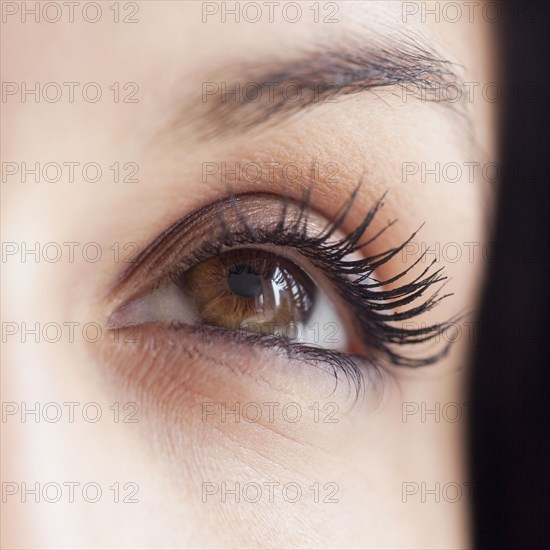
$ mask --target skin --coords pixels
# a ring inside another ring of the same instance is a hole
[[[195,334],[142,330],[136,344],[127,344],[106,331],[98,343],[85,342],[79,327],[72,343],[66,331],[57,343],[22,341],[20,333],[6,338],[2,346],[2,403],[98,402],[104,415],[97,423],[84,421],[79,406],[72,424],[66,414],[56,423],[11,414],[2,425],[2,481],[7,482],[96,482],[103,488],[103,498],[95,504],[84,502],[77,487],[75,502],[22,502],[19,493],[2,502],[2,545],[11,548],[214,547],[439,548],[463,548],[469,545],[468,496],[464,438],[468,399],[464,389],[471,339],[466,325],[446,359],[416,371],[388,367],[380,377],[365,371],[365,390],[356,403],[344,378],[334,391],[334,379],[320,369],[259,346],[216,341],[208,344]],[[463,65],[463,81],[486,83],[497,80],[492,29],[482,16],[453,23],[411,16],[404,24],[401,2],[339,2],[338,24],[313,23],[310,10],[298,23],[222,23],[215,16],[202,24],[200,2],[140,2],[139,24],[88,23],[23,24],[15,16],[2,26],[2,75],[4,82],[97,81],[111,99],[110,83],[135,81],[140,85],[139,103],[10,101],[2,105],[2,158],[7,161],[95,161],[104,168],[105,179],[95,184],[64,176],[56,183],[10,180],[2,184],[2,237],[4,242],[98,242],[104,254],[98,262],[84,261],[78,246],[73,263],[66,253],[55,263],[11,256],[2,265],[2,321],[16,323],[95,322],[105,329],[110,315],[131,296],[114,285],[129,264],[113,259],[112,243],[136,243],[141,251],[175,221],[225,195],[226,185],[216,177],[203,182],[203,162],[297,162],[303,167],[335,161],[339,167],[337,184],[319,178],[311,201],[316,212],[330,222],[363,176],[363,183],[343,231],[351,231],[386,190],[385,206],[369,231],[371,235],[395,217],[400,220],[368,249],[373,255],[400,244],[425,221],[414,246],[384,267],[386,278],[398,273],[417,259],[421,241],[428,246],[461,243],[460,261],[441,261],[450,280],[445,290],[454,294],[415,322],[441,322],[466,309],[475,313],[486,262],[480,252],[487,239],[493,188],[477,171],[473,182],[465,169],[457,182],[422,180],[420,172],[403,181],[402,163],[495,162],[495,105],[478,94],[468,106],[468,123],[441,105],[403,98],[396,86],[354,95],[276,123],[212,138],[203,137],[191,107],[184,110],[176,136],[165,131],[182,97],[200,113],[200,86],[214,70],[244,62],[263,64],[295,54],[303,44],[332,44],[352,35],[359,43],[388,33],[415,30],[453,62]],[[266,483],[299,483],[304,495],[295,503],[286,502],[277,490],[272,503],[265,488],[261,501],[236,503],[233,495],[204,497],[205,483]],[[214,414],[204,420],[205,402],[234,404],[279,402],[278,414],[254,423]],[[403,422],[404,403],[423,405],[459,403],[462,417],[457,423],[414,414]],[[405,482],[433,489],[436,482],[459,484],[463,493],[457,502],[418,493],[403,499]],[[279,183],[237,182],[238,191],[287,193],[299,198],[308,184],[302,180],[284,188]],[[109,165],[133,161],[139,164],[139,183],[113,183]],[[110,485],[136,483],[138,503],[115,503]],[[112,403],[137,403],[136,423],[114,421]],[[304,416],[294,424],[282,418],[281,407],[291,401],[300,404]],[[323,422],[325,404],[337,404],[336,422]],[[311,404],[319,403],[322,420],[316,422]],[[464,243],[480,243],[472,259]],[[322,502],[336,487],[338,502]],[[314,502],[313,484],[320,486],[320,502]]]

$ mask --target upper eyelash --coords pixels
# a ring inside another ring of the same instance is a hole
[[[175,265],[168,272],[169,279],[178,278],[182,272],[202,261],[221,253],[223,249],[241,245],[265,244],[292,247],[323,272],[354,311],[361,324],[361,333],[372,353],[369,362],[374,368],[383,368],[388,362],[393,366],[413,368],[435,363],[446,355],[452,343],[448,342],[438,351],[425,357],[409,357],[395,350],[396,345],[422,343],[437,338],[458,320],[458,316],[445,322],[417,328],[397,327],[393,323],[412,319],[431,309],[450,294],[439,295],[446,277],[442,275],[443,268],[434,270],[435,258],[414,280],[392,289],[379,290],[379,288],[401,279],[423,260],[425,252],[412,265],[385,281],[366,282],[367,277],[398,254],[414,237],[418,230],[400,245],[378,254],[357,260],[346,260],[347,256],[371,244],[396,221],[390,222],[366,242],[358,244],[382,206],[385,195],[371,208],[357,228],[339,240],[332,239],[333,235],[343,226],[360,189],[359,185],[333,221],[316,236],[307,235],[308,219],[311,212],[311,186],[299,204],[299,216],[292,220],[288,217],[289,198],[284,196],[280,218],[275,228],[257,229],[251,226],[239,205],[239,199],[247,194],[236,195],[230,190],[227,198],[241,225],[239,229],[229,229],[223,216],[219,218],[221,234],[205,242],[185,261]],[[289,352],[298,352],[306,361],[315,363],[320,359],[332,369],[335,379],[341,371],[355,387],[358,394],[362,384],[363,374],[356,361],[359,357],[309,345],[284,341],[281,337],[250,335],[247,340],[275,345]],[[398,313],[383,313],[414,301],[438,283],[443,283],[421,304]],[[231,329],[218,329],[216,333],[236,332]]]

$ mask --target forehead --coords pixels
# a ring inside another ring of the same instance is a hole
[[[454,11],[444,2],[356,1],[322,2],[259,2],[179,1],[160,0],[122,3],[87,3],[77,6],[59,2],[45,4],[35,12],[33,3],[3,3],[2,14],[7,39],[3,44],[6,61],[10,70],[18,70],[10,65],[16,61],[22,71],[27,66],[53,73],[68,70],[85,73],[86,69],[100,67],[103,73],[124,71],[120,64],[141,77],[181,80],[180,84],[185,85],[185,76],[198,78],[202,72],[238,62],[260,62],[295,57],[303,51],[318,48],[358,47],[395,33],[410,33],[422,36],[452,58],[464,63],[472,59],[478,27],[488,21],[479,2],[475,2],[467,9],[454,3]],[[62,54],[59,64],[43,63],[57,54]],[[31,49],[33,56],[21,55]]]

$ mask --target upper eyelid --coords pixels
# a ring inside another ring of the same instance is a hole
[[[270,201],[273,206],[275,216],[283,212],[284,204],[291,204],[296,208],[308,208],[307,216],[310,223],[315,219],[320,229],[329,225],[331,221],[303,203],[297,202],[287,197],[269,193],[245,193],[238,195],[230,195],[214,201],[207,205],[194,211],[180,219],[158,235],[153,241],[142,250],[134,260],[120,275],[108,291],[107,298],[113,298],[122,290],[132,285],[132,280],[140,273],[144,273],[147,279],[158,279],[167,269],[164,265],[177,258],[181,259],[185,252],[190,253],[189,243],[193,238],[208,237],[208,232],[203,229],[200,236],[192,233],[193,229],[199,224],[208,225],[210,229],[215,227],[222,228],[227,221],[227,214],[238,220],[243,216],[235,210],[233,201],[236,196],[241,202],[258,201]],[[225,212],[224,216],[219,212]]]

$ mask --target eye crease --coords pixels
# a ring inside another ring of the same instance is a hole
[[[324,361],[335,371],[342,370],[356,378],[361,365],[417,367],[434,363],[447,354],[449,343],[421,356],[404,349],[405,345],[426,343],[436,338],[457,319],[414,329],[402,322],[414,319],[446,297],[439,295],[440,284],[425,298],[426,291],[446,279],[439,270],[432,269],[435,259],[418,275],[407,283],[394,284],[407,276],[423,257],[401,272],[385,280],[378,280],[377,271],[398,254],[415,235],[399,245],[384,252],[368,256],[369,247],[392,223],[365,241],[365,235],[382,203],[382,198],[369,210],[360,225],[347,234],[342,229],[355,199],[359,186],[331,223],[312,209],[310,192],[300,203],[271,193],[231,195],[190,214],[175,224],[144,250],[121,280],[119,287],[131,287],[133,296],[111,315],[110,324],[118,326],[158,325],[159,330],[198,329],[210,335],[213,342],[218,337],[261,346],[278,346],[307,360]],[[313,326],[337,328],[338,336],[326,342],[311,330]]]

